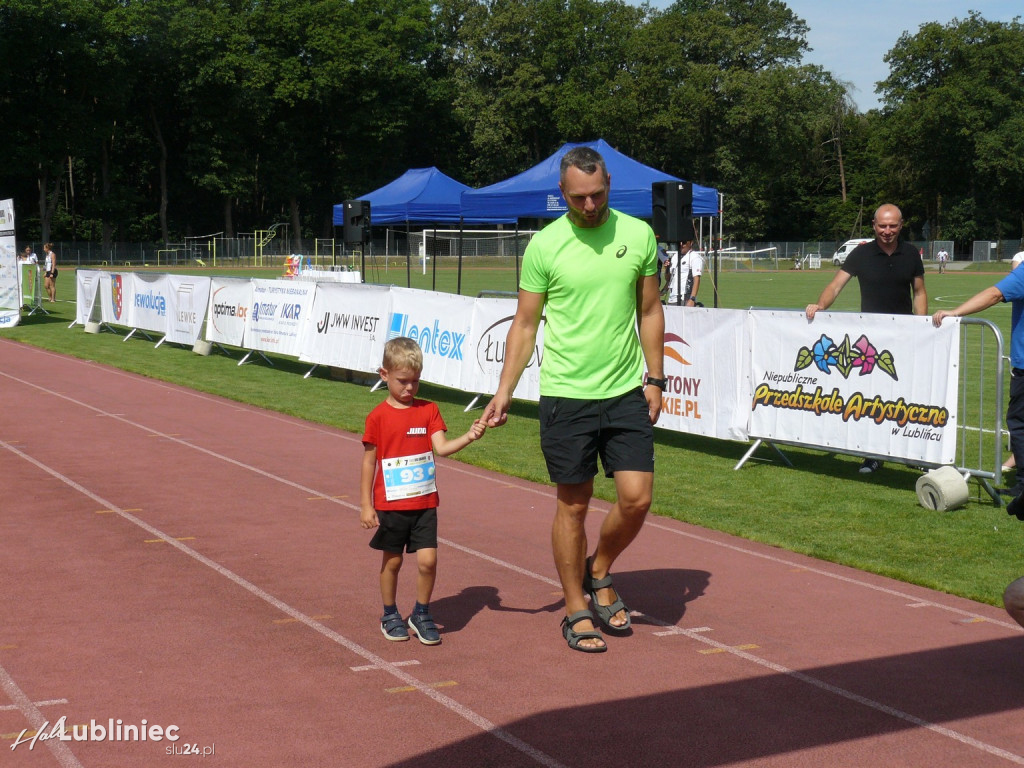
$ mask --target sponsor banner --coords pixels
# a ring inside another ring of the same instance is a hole
[[[300,269],[299,273],[293,276],[292,279],[312,281],[319,283],[333,282],[338,283],[361,284],[361,273],[358,271],[340,271],[308,268]]]
[[[101,272],[99,276],[99,284],[96,292],[100,295],[101,309],[101,321],[105,323],[125,326],[129,325],[128,316],[130,299],[127,298],[128,288],[126,284],[130,278],[130,274],[122,273]]]
[[[15,219],[13,199],[2,199],[0,203],[0,328],[14,327],[19,323],[22,303],[20,281],[16,250],[15,231]]]
[[[165,334],[169,326],[168,297],[170,290],[169,276],[164,273],[155,274],[147,273],[123,273],[122,285],[125,289],[124,296],[128,306],[127,317],[127,325],[133,328]]]
[[[750,436],[837,450],[879,455],[939,464],[952,464],[955,458],[956,428],[957,366],[950,363],[959,359],[959,323],[946,323],[935,329],[928,316],[899,316],[850,313],[820,313],[809,323],[801,312],[751,311],[752,398]]]
[[[748,312],[744,310],[689,308],[670,306],[665,308],[665,325],[664,364],[668,387],[663,396],[663,410],[656,426],[670,430],[703,435],[720,439],[747,440],[750,396],[750,342]]]
[[[410,337],[418,342],[423,351],[424,365],[422,376],[423,380],[453,388],[461,388],[464,362],[472,352],[469,348],[469,337],[472,325],[474,298],[406,288],[391,288],[392,302],[391,313],[386,330],[386,339],[402,336]]]
[[[298,357],[300,334],[303,325],[310,314],[316,283],[278,280],[254,279],[252,283],[252,302],[247,316],[243,346],[252,350],[271,352],[287,356]]]
[[[212,277],[211,282],[205,336],[208,342],[242,347],[244,343],[246,321],[252,301],[252,280],[243,278]]]
[[[390,290],[388,286],[331,283],[316,283],[310,318],[304,326],[301,339],[299,359],[306,362],[368,372],[377,371],[380,367],[391,306]]]
[[[14,202],[12,198],[8,198],[0,200],[0,237],[14,237],[15,233],[15,221]]]
[[[492,395],[496,392],[505,357],[506,339],[517,305],[517,299],[479,298],[474,303],[471,335],[468,345],[461,388],[466,391]],[[539,401],[539,375],[543,354],[544,325],[543,320],[538,330],[535,348],[513,394],[517,399]]]
[[[85,325],[92,316],[100,282],[99,277],[102,273],[97,270],[76,269],[76,324]]]
[[[182,276],[168,274],[168,320],[165,341],[193,346],[199,337],[209,301],[211,278],[201,276]]]
[[[43,292],[42,277],[42,267],[36,262],[26,262],[19,259],[18,263],[19,269],[18,276],[21,282],[20,294],[22,298],[22,307],[39,308]]]
[[[956,448],[957,368],[949,363],[959,359],[959,323],[946,323],[936,330],[927,317],[820,312],[810,324],[801,311],[735,310],[667,307],[664,349],[667,386],[659,428],[731,440],[766,439],[829,450],[884,456],[932,464],[952,464]],[[303,361],[371,372],[378,368],[385,340],[405,335],[418,341],[424,353],[423,381],[486,395],[495,393],[506,354],[506,337],[516,310],[516,299],[474,298],[412,289],[344,283],[154,276],[78,270],[78,322],[95,317],[91,309],[100,299],[102,322],[157,330],[158,319],[168,316],[167,339],[194,344],[206,306],[206,340],[297,357]],[[539,374],[543,353],[543,321],[534,349],[513,396],[535,402],[539,397]]]

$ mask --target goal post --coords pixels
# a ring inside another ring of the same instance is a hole
[[[517,255],[521,256],[536,230],[509,231],[505,230],[447,229],[426,229],[422,231],[409,234],[410,250],[415,256],[431,258],[436,253],[438,259],[459,257],[460,243],[463,258],[507,258]]]
[[[773,246],[750,250],[742,250],[734,248],[725,248],[719,252],[719,264],[721,269],[737,271],[777,271],[779,267],[778,260],[778,248]]]
[[[425,229],[408,235],[409,251],[413,259],[418,260],[424,273],[430,260],[436,260],[439,264],[454,263],[461,259],[465,266],[503,266],[518,263],[536,230],[511,231],[507,230],[460,229]]]
[[[993,260],[993,253],[997,244],[992,241],[979,241],[977,240],[972,242],[972,260],[976,262],[988,262]]]

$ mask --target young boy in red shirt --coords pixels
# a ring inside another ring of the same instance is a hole
[[[385,343],[380,377],[388,387],[388,397],[368,415],[362,440],[364,449],[361,477],[361,526],[365,529],[376,529],[369,546],[382,551],[380,585],[384,608],[381,624],[381,632],[390,641],[409,640],[409,632],[396,604],[397,580],[403,560],[403,550],[416,555],[418,569],[416,605],[408,620],[408,627],[424,645],[435,645],[441,642],[438,630],[429,612],[429,603],[436,578],[438,493],[436,489],[434,456],[450,456],[484,435],[485,427],[482,421],[476,420],[468,432],[452,440],[446,438],[447,428],[435,403],[416,399],[423,362],[422,352],[416,341],[401,336]]]

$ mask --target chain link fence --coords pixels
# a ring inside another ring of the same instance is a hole
[[[843,243],[835,241],[742,241],[728,240],[725,247],[744,252],[755,252],[770,248],[775,248],[779,269],[789,269],[800,263],[800,268],[807,268],[820,258],[822,268],[831,267],[831,257]],[[962,245],[958,250],[953,240],[932,240],[910,241],[919,251],[927,263],[937,262],[937,253],[944,248],[950,254],[950,261],[1009,261],[1017,253],[1024,250],[1024,240],[1015,239],[996,241],[976,241]]]
[[[127,268],[185,268],[208,267],[237,268],[263,267],[284,270],[289,256],[302,255],[303,263],[322,269],[358,269],[365,259],[412,258],[416,264],[422,258],[419,231],[376,228],[372,244],[345,244],[341,238],[303,239],[297,243],[291,238],[274,237],[272,230],[242,234],[229,238],[219,234],[191,237],[180,243],[114,243],[105,249],[99,244],[82,241],[53,242],[60,266]],[[831,257],[843,243],[839,241],[743,241],[729,239],[721,244],[722,253],[771,254],[771,259],[757,259],[758,268],[783,270],[798,268],[832,268]],[[975,241],[955,249],[953,241],[912,241],[927,262],[934,262],[938,251],[944,247],[953,261],[1007,261],[1024,249],[1024,241],[1023,240]],[[511,266],[529,238],[524,231],[520,234],[522,246],[485,256],[497,266]],[[28,245],[41,256],[43,244],[24,241],[17,244],[18,252]],[[515,234],[507,229],[505,235]]]
[[[104,249],[101,244],[82,241],[52,241],[59,265],[64,267],[169,268],[221,267],[225,268],[252,267],[283,268],[288,257],[297,254],[320,267],[349,266],[361,253],[360,246],[347,246],[338,239],[305,239],[296,244],[256,233],[229,238],[218,235],[190,238],[180,243],[160,243],[116,242]],[[25,241],[18,244],[19,251],[29,246],[41,257],[43,244]]]

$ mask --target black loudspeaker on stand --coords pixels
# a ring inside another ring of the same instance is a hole
[[[652,227],[659,242],[671,243],[686,242],[694,239],[692,219],[692,183],[683,181],[665,181],[652,183]]]
[[[346,244],[362,244],[369,243],[371,239],[371,219],[370,202],[366,200],[348,200],[343,202],[344,217],[343,222],[343,239]]]

